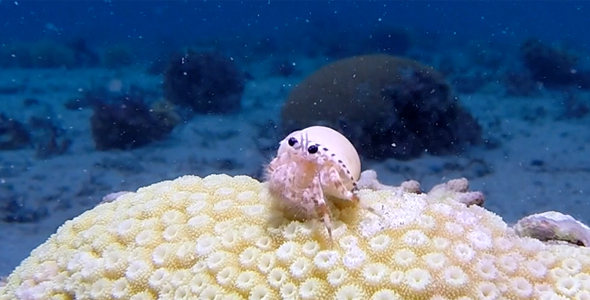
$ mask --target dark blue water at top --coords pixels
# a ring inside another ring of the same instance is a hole
[[[33,40],[49,36],[65,39],[82,36],[95,46],[122,41],[161,48],[166,43],[189,43],[205,37],[219,37],[230,39],[244,35],[278,36],[302,34],[322,24],[334,30],[367,30],[381,23],[401,27],[419,28],[439,35],[491,41],[517,41],[532,36],[553,41],[566,41],[586,45],[590,38],[584,33],[590,24],[588,17],[589,4],[584,1],[372,1],[164,1],[7,1],[0,1],[0,36],[3,43],[19,40]]]

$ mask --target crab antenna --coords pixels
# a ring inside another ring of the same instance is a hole
[[[304,140],[303,134],[302,132],[300,138],[302,142],[302,153],[305,155],[308,147],[308,136],[306,132],[305,137],[305,139]]]

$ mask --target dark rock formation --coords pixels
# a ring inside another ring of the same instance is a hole
[[[169,63],[164,75],[164,92],[168,101],[175,104],[191,108],[196,113],[232,113],[241,110],[241,99],[244,89],[244,76],[233,61],[215,53],[200,53],[188,49],[184,54],[174,56]]]
[[[459,152],[469,145],[480,141],[481,129],[475,119],[462,107],[441,75],[433,69],[412,60],[386,55],[369,55],[354,57],[338,61],[322,68],[307,78],[294,89],[282,108],[282,121],[285,134],[295,130],[314,125],[324,125],[337,129],[350,139],[362,156],[377,159],[396,158],[407,159],[419,156],[426,152],[437,155]]]

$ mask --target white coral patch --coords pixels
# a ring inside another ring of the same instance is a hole
[[[565,277],[559,278],[555,284],[555,289],[562,294],[566,296],[571,297],[573,296],[579,291],[580,287],[580,282],[573,277],[569,276]]]
[[[432,280],[432,277],[428,271],[424,269],[417,268],[406,271],[404,275],[404,282],[408,287],[414,291],[422,291],[428,287]]]
[[[396,251],[393,255],[394,262],[398,265],[403,267],[407,267],[411,265],[415,262],[417,258],[414,252],[408,249],[403,249]]]
[[[239,254],[239,258],[240,266],[244,268],[254,268],[260,255],[260,250],[254,247],[248,247]]]
[[[218,284],[222,286],[227,286],[232,284],[235,280],[235,278],[239,272],[238,269],[232,266],[228,266],[223,269],[217,273],[216,279]]]
[[[474,269],[477,275],[478,275],[482,278],[489,281],[492,281],[496,279],[498,274],[498,271],[494,264],[493,260],[489,259],[481,259],[475,264]]]
[[[257,266],[258,269],[261,273],[266,274],[274,267],[276,261],[276,257],[273,252],[268,252],[260,255],[258,259]]]
[[[348,276],[348,272],[343,269],[339,268],[333,270],[328,274],[326,279],[331,286],[336,287],[340,286],[341,285],[347,280]]]
[[[538,261],[534,260],[530,260],[525,263],[525,267],[528,273],[529,274],[534,278],[543,278],[547,273],[547,268],[545,265]]]
[[[217,212],[222,212],[227,210],[233,207],[234,203],[234,201],[232,200],[223,200],[221,201],[216,203],[213,207],[213,209]]]
[[[419,213],[398,208],[387,208],[382,211],[383,218],[382,222],[387,228],[396,229],[400,229],[410,224],[415,220]]]
[[[364,280],[371,285],[378,285],[383,283],[389,273],[388,267],[384,264],[378,263],[373,264],[369,264],[364,267],[362,272]]]
[[[370,239],[369,243],[370,249],[378,253],[383,252],[387,249],[391,242],[391,238],[387,235],[383,234],[381,234]]]
[[[443,276],[444,282],[450,286],[455,287],[460,287],[468,283],[469,281],[469,276],[460,268],[456,266],[451,266],[443,270]]]
[[[298,245],[294,242],[286,242],[277,249],[276,252],[277,258],[281,261],[286,262],[290,262],[296,258]]]
[[[196,253],[200,256],[206,255],[212,252],[218,247],[219,241],[217,237],[210,235],[201,235],[197,240],[196,247]]]
[[[397,293],[392,290],[386,289],[382,289],[384,290],[380,290],[373,294],[373,295],[370,300],[402,300],[402,298]]]
[[[442,217],[450,217],[452,214],[454,210],[453,209],[450,205],[443,203],[435,203],[431,205],[430,208],[436,215],[440,215]]]
[[[404,234],[402,238],[405,244],[410,247],[417,247],[424,246],[429,242],[429,238],[420,230],[411,230]]]
[[[202,228],[208,225],[212,220],[209,216],[205,215],[198,215],[188,220],[187,224],[193,228],[198,229]]]
[[[560,267],[568,273],[572,275],[578,274],[582,268],[582,265],[578,259],[572,258],[567,258],[563,260]]]
[[[246,206],[242,206],[241,208],[244,213],[249,216],[259,216],[264,215],[264,214],[266,211],[266,207],[263,205],[248,205]]]
[[[291,276],[300,280],[309,274],[313,266],[311,262],[308,258],[303,257],[299,257],[292,263],[289,269],[290,269]]]
[[[533,287],[531,283],[529,281],[522,277],[516,277],[511,279],[510,283],[510,287],[511,291],[519,297],[522,298],[526,298],[530,297],[533,291]]]
[[[478,220],[476,216],[472,213],[468,211],[457,211],[454,216],[457,221],[461,224],[468,226],[472,226],[476,224],[477,224]]]
[[[442,253],[438,252],[433,252],[423,256],[423,260],[425,261],[426,265],[429,269],[437,270],[443,267],[447,264],[447,260],[446,256]]]
[[[492,245],[492,240],[489,234],[479,230],[477,230],[467,234],[467,238],[476,249],[483,250],[489,249]]]
[[[251,290],[254,285],[255,285],[257,281],[256,276],[257,278],[257,273],[250,271],[245,271],[240,273],[239,273],[237,277],[236,276],[235,284],[237,288],[243,291]]]
[[[236,200],[239,202],[247,202],[251,200],[256,196],[255,192],[251,191],[243,191],[245,192],[240,192],[240,193],[236,195]]]
[[[284,269],[280,268],[273,268],[269,273],[267,277],[268,282],[273,288],[277,288],[281,286],[285,283],[288,278],[288,274],[287,273]]]
[[[493,300],[497,299],[500,295],[500,291],[499,290],[495,284],[491,282],[483,282],[479,284],[478,285],[476,291],[476,297],[477,299],[488,300]]]
[[[301,284],[299,291],[299,295],[300,295],[302,299],[318,299],[320,292],[321,294],[322,288],[322,281],[317,278],[310,278]]]
[[[453,248],[454,256],[456,260],[461,262],[466,263],[472,260],[476,254],[476,252],[468,245],[463,243],[459,243]]]
[[[464,227],[454,222],[446,222],[444,225],[446,232],[452,236],[458,236],[463,234],[464,232]]]
[[[320,250],[320,246],[318,242],[316,241],[309,241],[304,243],[301,249],[303,254],[308,257],[314,257],[319,250]]]
[[[344,265],[345,266],[351,269],[355,269],[361,267],[364,262],[365,262],[366,258],[366,253],[360,248],[353,248],[349,250],[344,254],[342,261]]]
[[[336,291],[335,298],[337,300],[361,300],[366,298],[365,294],[362,289],[354,285],[347,285],[342,287]]]
[[[280,291],[280,295],[281,299],[296,299],[296,297],[298,293],[297,286],[291,282],[289,282],[281,286]]]
[[[339,241],[340,246],[343,248],[348,250],[349,249],[356,248],[358,244],[358,238],[354,236],[350,235],[349,235],[342,237]]]
[[[315,266],[321,270],[327,270],[332,268],[338,262],[339,256],[338,252],[329,250],[323,250],[325,251],[321,251],[315,256],[314,261]]]
[[[369,216],[364,219],[363,219],[359,225],[359,229],[361,234],[366,238],[371,237],[380,232],[384,229],[383,226],[382,221],[379,216]]]

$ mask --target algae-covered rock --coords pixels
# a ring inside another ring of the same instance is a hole
[[[350,139],[362,156],[378,159],[395,158],[414,158],[425,152],[433,154],[446,154],[460,151],[470,144],[480,141],[481,129],[474,118],[462,107],[441,74],[432,68],[406,58],[380,54],[353,57],[337,61],[321,68],[295,87],[282,108],[282,120],[285,133],[314,125],[323,125],[337,129]]]

